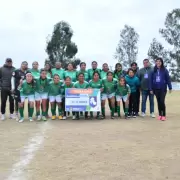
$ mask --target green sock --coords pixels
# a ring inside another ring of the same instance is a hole
[[[55,112],[56,111],[54,107],[51,107],[51,112],[53,117],[54,116],[56,115]]]
[[[111,112],[112,110],[112,108],[110,103],[109,102],[109,108]]]
[[[105,115],[105,107],[103,107],[101,108],[102,114],[104,117]]]
[[[36,116],[39,116],[40,115],[40,111],[37,111],[36,114]]]
[[[46,116],[46,112],[42,112],[42,115],[45,116]]]
[[[128,113],[128,109],[130,108],[125,108],[125,115],[129,114]]]
[[[115,108],[113,107],[111,111],[111,116],[114,116]]]
[[[29,110],[29,117],[31,117],[32,118],[34,110],[34,107],[30,107]]]
[[[97,112],[97,117],[101,116],[100,115],[100,112]]]
[[[58,108],[59,114],[60,117],[62,114],[62,108]]]
[[[23,118],[24,118],[24,108],[22,107],[19,108],[20,117]]]
[[[90,112],[90,116],[93,117],[93,112]]]
[[[120,106],[117,106],[117,111],[119,118],[120,116]]]

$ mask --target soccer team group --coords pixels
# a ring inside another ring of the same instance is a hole
[[[25,61],[21,63],[21,67],[19,69],[15,69],[12,65],[12,61],[9,57],[6,61],[4,66],[0,68],[1,105],[1,120],[5,120],[6,102],[9,95],[10,107],[10,118],[14,119],[15,117],[20,122],[24,122],[24,107],[25,99],[28,99],[28,115],[29,121],[33,121],[34,106],[36,110],[36,117],[39,122],[41,120],[46,121],[48,118],[48,111],[51,107],[52,120],[59,119],[65,119],[72,113],[72,119],[80,119],[81,115],[86,119],[94,119],[92,118],[102,119],[106,119],[105,103],[107,99],[110,110],[110,115],[113,120],[115,116],[122,117],[121,109],[123,109],[124,118],[129,118],[139,116],[140,102],[140,94],[142,94],[141,112],[141,116],[144,117],[146,112],[146,102],[148,95],[150,102],[150,116],[155,119],[154,108],[154,95],[156,96],[158,104],[159,115],[158,120],[166,120],[166,115],[165,98],[168,85],[170,92],[172,88],[168,70],[164,67],[162,58],[158,58],[154,67],[151,67],[148,59],[143,60],[144,67],[139,70],[136,62],[132,63],[128,71],[124,71],[121,64],[117,63],[113,72],[109,71],[108,63],[104,63],[101,70],[98,68],[98,64],[95,60],[91,64],[93,68],[86,70],[86,63],[81,61],[80,70],[77,71],[74,67],[72,63],[69,63],[66,70],[63,69],[60,62],[56,62],[55,66],[53,69],[50,64],[46,63],[44,68],[40,70],[38,62],[33,62],[32,69],[28,69],[28,63]],[[101,112],[97,112],[96,115],[92,112],[65,112],[65,88],[75,88],[86,89],[91,88],[100,89],[101,93]],[[15,114],[14,111],[14,105],[15,107]]]

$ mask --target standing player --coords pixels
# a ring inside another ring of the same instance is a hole
[[[64,110],[63,120],[66,120],[67,117],[66,116],[67,112],[66,114],[65,107],[65,90],[68,88],[73,88],[73,84],[70,77],[66,76],[68,77],[65,77],[65,79],[64,83],[62,87],[62,92],[63,102],[62,100],[63,106],[63,112]],[[73,116],[72,118],[74,121],[75,117],[75,114],[76,113],[72,112]]]
[[[12,74],[11,83],[11,89],[14,94],[15,100],[15,108],[17,119],[18,117],[18,104],[20,101],[20,93],[18,89],[18,88],[20,81],[20,80],[24,80],[25,79],[28,67],[28,63],[25,61],[24,60],[21,64],[21,68],[20,69],[16,69]]]
[[[56,118],[56,103],[58,106],[59,116],[59,120],[62,120],[62,91],[61,93],[62,89],[62,81],[61,83],[59,75],[55,74],[53,77],[53,81],[50,85],[49,90],[49,99],[51,104],[52,120],[55,120]]]
[[[38,79],[40,77],[40,73],[39,68],[38,70],[39,65],[37,61],[34,61],[32,64],[32,69],[29,70],[30,73],[31,71],[32,76],[36,79]]]
[[[116,95],[117,107],[118,117],[120,117],[120,103],[121,101],[125,103],[125,118],[127,118],[128,114],[129,103],[129,99],[131,91],[129,85],[127,85],[124,77],[121,77],[119,80],[118,85],[117,83]]]
[[[99,72],[97,73],[101,74],[101,69],[98,69],[97,67],[98,65],[96,61],[94,61],[90,64],[92,65],[92,69],[90,69],[88,70],[89,80],[92,80],[93,76],[94,71],[95,72]]]
[[[93,89],[100,89],[101,93],[103,91],[103,87],[102,80],[100,80],[100,76],[98,72],[94,72],[93,74],[93,78],[89,83],[89,87]],[[96,118],[99,119],[100,117],[100,112],[97,112],[97,114]],[[90,112],[90,115],[92,119],[93,117],[93,112]]]
[[[72,63],[68,63],[67,69],[68,70],[64,72],[64,77],[67,78],[65,77],[70,77],[72,82],[76,82],[77,80],[77,74],[76,69],[75,71]]]
[[[40,109],[40,105],[42,105],[42,120],[45,121],[47,120],[46,117],[48,115],[47,102],[48,96],[49,86],[51,79],[47,78],[47,74],[45,70],[42,69],[40,74],[40,78],[36,79],[35,80],[35,94],[36,108],[36,112],[37,120],[41,120]]]
[[[55,68],[52,69],[52,76],[53,78],[55,74],[59,75],[59,77],[62,81],[64,78],[64,68],[63,70],[60,62],[56,62],[55,64]]]
[[[84,74],[83,73],[79,73],[78,76],[78,80],[75,84],[74,82],[74,88],[82,89],[86,89],[89,88],[89,83],[85,81],[84,80]],[[76,112],[76,119],[79,120],[79,112]],[[85,119],[88,119],[88,112],[85,112]]]
[[[89,82],[89,78],[88,71],[86,69],[86,63],[85,62],[81,62],[80,65],[80,69],[77,74],[77,77],[79,73],[84,73],[84,77],[85,81]]]
[[[47,78],[52,78],[52,74],[51,67],[50,63],[46,63],[44,68],[46,72],[47,76]]]
[[[103,79],[103,85],[104,89],[102,93],[102,115],[104,119],[105,117],[105,103],[106,99],[108,99],[111,105],[111,118],[114,119],[115,105],[115,95],[117,83],[117,80],[113,78],[113,73],[109,71],[107,74],[107,78],[105,79]]]
[[[107,77],[107,72],[109,71],[109,67],[107,63],[104,63],[102,67],[102,70],[100,76],[101,79],[106,79]]]
[[[20,98],[19,107],[20,117],[19,121],[20,123],[24,121],[24,102],[26,98],[28,99],[29,115],[29,121],[32,122],[33,120],[32,118],[34,110],[34,100],[35,86],[32,74],[31,73],[27,73],[26,76],[26,78],[23,82],[22,78],[20,81],[20,85],[19,83],[18,89],[20,92]]]
[[[114,78],[116,78],[119,82],[119,78],[124,77],[126,76],[126,72],[122,69],[122,65],[119,63],[118,62],[115,66],[114,74]]]

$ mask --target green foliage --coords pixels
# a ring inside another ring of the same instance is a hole
[[[71,39],[73,35],[73,31],[71,27],[67,22],[63,21],[61,21],[54,26],[54,29],[52,35],[47,38],[47,42],[46,51],[48,55],[48,62],[49,60],[54,67],[56,61],[61,62],[63,67],[67,64],[66,60],[74,61],[75,59],[74,57],[78,51],[77,45],[73,42],[72,43]],[[77,60],[76,62],[78,62]]]
[[[172,47],[172,49],[169,53],[170,56],[172,60],[171,59],[170,70],[172,76],[175,81],[180,81],[180,9],[174,9],[169,13],[167,14],[165,22],[165,27],[164,29],[160,29],[159,31],[162,36]]]
[[[138,48],[137,44],[139,39],[139,35],[138,34],[133,27],[126,25],[123,27],[125,28],[120,31],[120,39],[118,45],[116,49],[116,52],[114,56],[124,67],[129,67],[131,63],[136,61],[138,52]]]
[[[148,52],[148,56],[150,60],[151,64],[154,64],[155,60],[159,57],[163,58],[164,61],[164,65],[167,66],[169,66],[167,65],[171,62],[171,58],[169,57],[169,53],[163,46],[163,45],[154,38],[152,41],[152,43],[150,45]]]

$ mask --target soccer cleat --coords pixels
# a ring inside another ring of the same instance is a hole
[[[131,118],[131,112],[130,114],[129,112],[127,117],[130,118]]]
[[[34,121],[31,116],[29,119],[30,122],[33,122]]]
[[[77,117],[73,115],[72,118],[72,120],[75,120],[76,118]]]
[[[145,117],[145,113],[143,111],[141,114],[141,117]]]
[[[161,120],[162,118],[162,116],[158,116],[158,118],[156,119]]]
[[[5,119],[5,115],[3,113],[1,116],[1,121],[4,121]]]
[[[24,118],[20,118],[18,122],[20,123],[24,122]]]
[[[39,114],[37,117],[38,122],[39,121],[41,120],[41,116]]]
[[[47,121],[47,118],[44,116],[42,116],[42,120],[45,121]]]
[[[133,114],[133,118],[136,118],[137,116],[135,112]]]
[[[63,120],[66,120],[68,118],[65,116],[63,116]]]
[[[151,113],[151,117],[154,118],[155,118],[155,114],[153,113]]]
[[[60,120],[64,119],[63,118],[61,115],[57,118]]]
[[[16,119],[16,116],[14,114],[10,114],[10,119],[14,119],[12,120]]]
[[[111,115],[111,119],[114,119],[116,117],[112,116]]]
[[[166,120],[166,117],[164,116],[162,116],[161,120],[164,121]]]
[[[54,115],[50,118],[53,120],[57,119],[56,118],[56,116]]]

